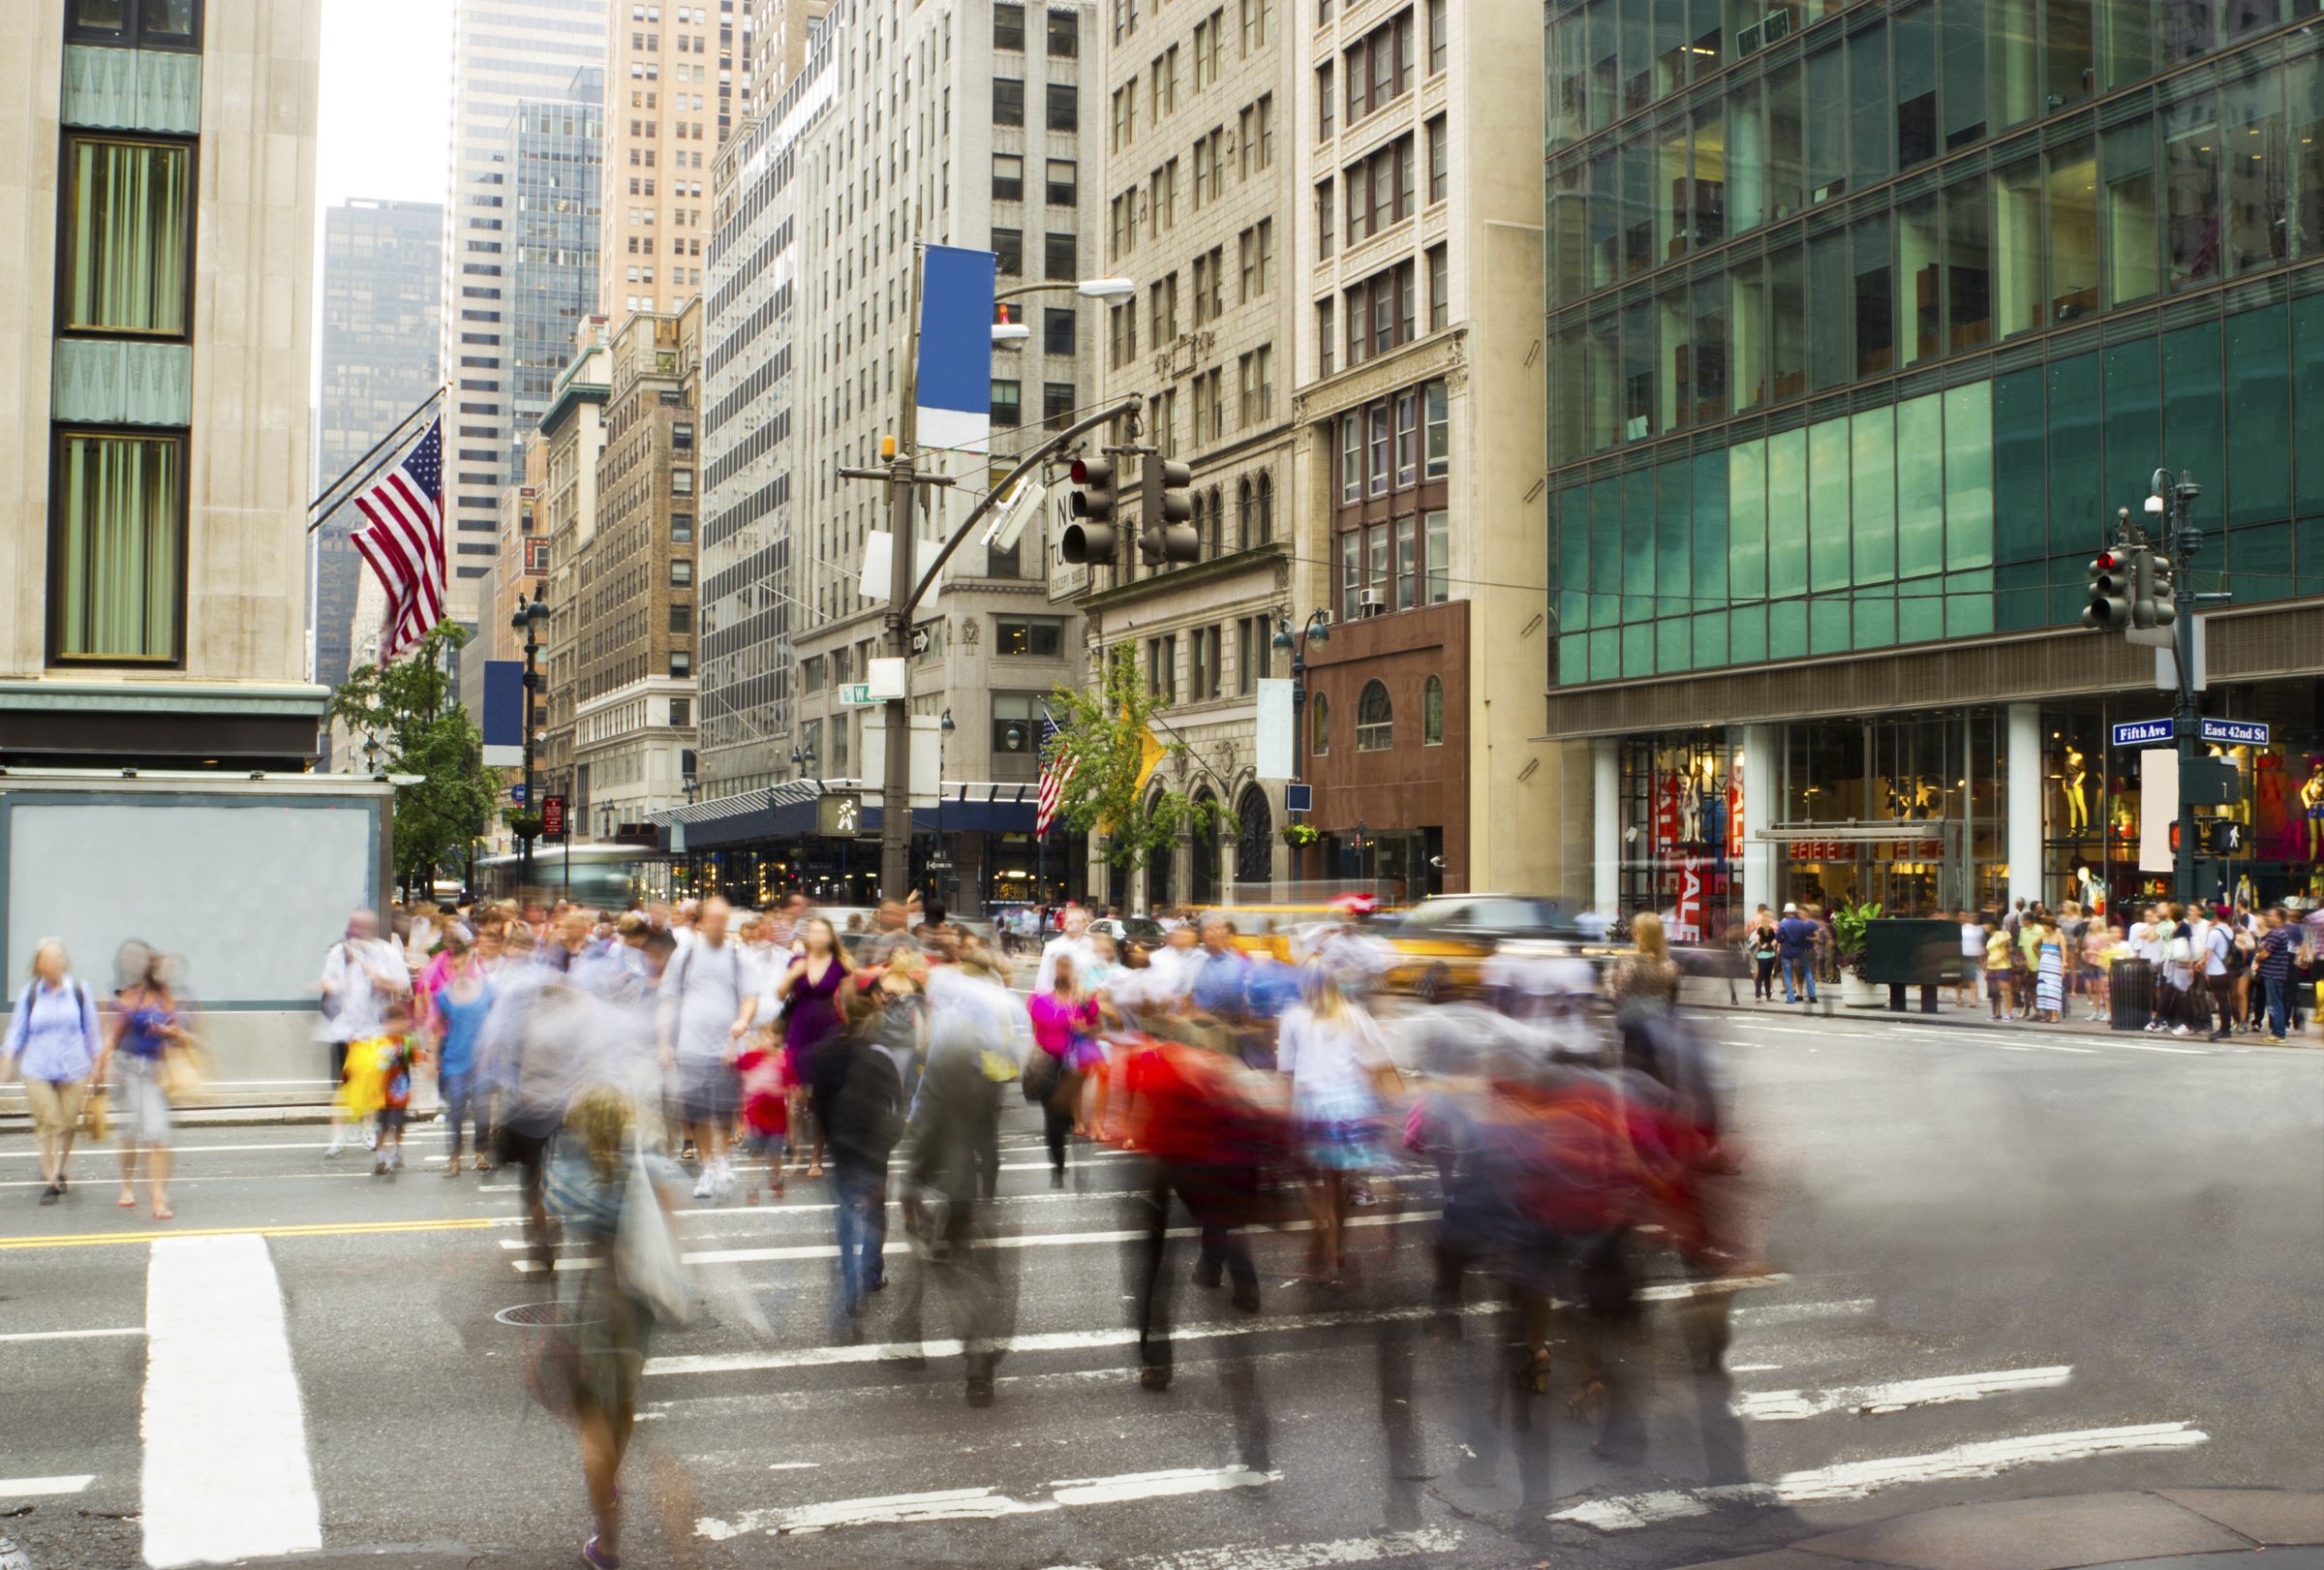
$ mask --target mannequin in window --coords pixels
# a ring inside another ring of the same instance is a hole
[[[2068,746],[2065,753],[2064,783],[2068,833],[2077,839],[2085,835],[2089,827],[2089,807],[2087,789],[2087,771],[2085,754],[2076,747]]]
[[[2311,773],[2300,789],[2307,830],[2308,858],[2311,863],[2320,859],[2320,849],[2324,849],[2324,759],[2311,761]]]
[[[1690,763],[1679,779],[1679,824],[1678,843],[1690,846],[1699,844],[1702,838],[1702,794],[1694,764]]]

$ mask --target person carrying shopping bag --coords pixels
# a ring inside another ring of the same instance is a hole
[[[38,1203],[53,1205],[66,1193],[69,1156],[89,1094],[93,1071],[103,1050],[96,1006],[87,987],[70,972],[67,953],[59,939],[46,939],[35,947],[31,980],[18,992],[5,1036],[0,1036],[0,1080],[21,1073],[36,1133],[43,1185]]]

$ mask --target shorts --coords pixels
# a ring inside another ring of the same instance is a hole
[[[732,1121],[740,1106],[740,1080],[734,1066],[723,1059],[705,1060],[682,1060],[677,1063],[678,1101],[683,1121],[693,1124],[716,1124]]]
[[[545,1161],[550,1135],[532,1135],[502,1124],[493,1129],[494,1162],[501,1166],[518,1166],[525,1169],[531,1182],[537,1182]]]
[[[42,1138],[57,1138],[69,1134],[80,1122],[88,1092],[88,1082],[80,1080],[57,1082],[28,1076],[22,1083],[35,1129]]]
[[[382,1107],[377,1114],[379,1131],[382,1134],[392,1133],[401,1134],[408,1123],[408,1107]]]
[[[125,1146],[167,1146],[170,1130],[169,1106],[160,1081],[161,1061],[120,1053],[114,1058],[112,1114],[118,1142]]]

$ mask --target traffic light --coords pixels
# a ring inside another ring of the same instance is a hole
[[[2243,825],[2234,819],[2221,817],[2207,820],[2204,825],[2208,851],[2215,856],[2228,856],[2240,853],[2243,847]]]
[[[1069,497],[1069,512],[1074,521],[1066,526],[1059,545],[1063,561],[1075,565],[1103,565],[1113,563],[1116,551],[1116,465],[1109,459],[1075,459],[1069,470],[1074,488]]]
[[[1200,538],[1192,523],[1191,472],[1188,466],[1149,452],[1143,456],[1141,551],[1148,566],[1158,566],[1164,562],[1192,563],[1200,559]]]
[[[2133,608],[2135,625],[2147,628],[2168,628],[2175,622],[2177,613],[2172,563],[2168,558],[2148,550],[2142,550],[2138,557],[2137,593]]]
[[[2104,631],[2124,630],[2132,625],[2132,592],[2134,575],[2129,558],[2122,550],[2109,549],[2100,553],[2089,565],[2089,600],[2082,620],[2087,629]]]

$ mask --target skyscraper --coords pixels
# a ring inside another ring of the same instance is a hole
[[[505,323],[513,420],[508,435],[505,484],[521,484],[524,442],[549,405],[555,380],[573,357],[577,326],[594,311],[596,298],[601,178],[603,70],[593,66],[576,73],[563,95],[521,100],[509,117],[506,145]]]
[[[738,99],[748,105],[749,15],[747,4],[739,16],[728,0],[715,18],[707,5],[665,6],[630,3],[624,17],[618,3],[608,19],[605,173],[598,310],[615,327],[632,310],[671,314],[702,289],[711,162],[728,136]]]
[[[447,611],[453,618],[474,622],[477,585],[495,549],[501,488],[513,479],[511,424],[513,408],[508,289],[509,139],[511,120],[521,101],[560,98],[569,90],[577,71],[604,63],[606,0],[455,0],[453,15],[449,201],[443,215],[442,365],[452,385],[446,411],[444,481],[450,555]]]
[[[316,490],[334,482],[440,385],[439,327],[443,208],[439,203],[358,200],[330,208],[325,215],[322,321],[317,410]],[[351,506],[340,506],[310,538],[314,575],[312,621],[314,681],[336,688],[349,669],[361,564],[348,538],[361,520]]]

